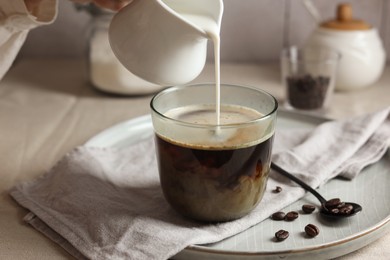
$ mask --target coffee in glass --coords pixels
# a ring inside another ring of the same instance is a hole
[[[253,88],[231,85],[221,85],[221,100],[219,124],[216,124],[214,99],[211,85],[199,85],[170,88],[156,95],[151,102],[153,123],[156,137],[156,147],[161,185],[165,198],[174,209],[183,215],[200,221],[226,221],[239,218],[247,214],[260,202],[265,190],[270,166],[273,137],[277,106],[276,100],[266,92]]]

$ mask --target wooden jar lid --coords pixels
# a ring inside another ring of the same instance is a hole
[[[368,30],[372,28],[372,26],[361,20],[357,20],[353,19],[352,14],[352,8],[350,4],[341,4],[337,6],[336,19],[334,20],[327,21],[321,24],[321,27],[324,28],[340,30]]]

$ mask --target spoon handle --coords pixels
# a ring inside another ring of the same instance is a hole
[[[317,191],[312,188],[307,184],[293,175],[288,172],[279,166],[272,162],[271,163],[271,168],[275,170],[278,173],[288,178],[298,184],[303,188],[311,193],[323,204],[326,202],[326,199],[320,195]]]

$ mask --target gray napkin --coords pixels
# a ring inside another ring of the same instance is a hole
[[[32,211],[25,217],[26,221],[66,249],[70,253],[77,258],[106,259],[166,259],[176,254],[189,245],[212,243],[236,234],[256,224],[302,197],[305,193],[303,189],[271,172],[267,190],[262,201],[249,215],[234,221],[216,224],[198,223],[182,217],[172,210],[164,199],[160,188],[152,138],[124,149],[106,149],[86,147],[78,147],[65,156],[46,174],[40,178],[31,182],[22,183],[12,188],[10,195],[21,205]],[[313,131],[285,131],[276,133],[274,161],[284,168],[303,177],[313,188],[338,175],[350,178],[355,177],[363,167],[380,159],[388,148],[390,136],[390,108],[379,112],[343,121],[334,121],[322,124]],[[283,192],[276,194],[271,191],[277,186],[283,186]]]

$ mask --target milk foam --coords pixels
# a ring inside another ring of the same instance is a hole
[[[255,110],[246,107],[234,105],[223,105],[221,108],[220,118],[219,122],[216,122],[215,113],[215,107],[212,105],[191,105],[172,109],[166,112],[165,116],[178,120],[189,123],[205,125],[226,125],[233,124],[242,123],[254,120],[262,117],[262,114]]]
[[[264,115],[253,109],[235,105],[221,105],[220,125],[216,125],[215,110],[214,105],[209,105],[196,105],[174,108],[163,114],[166,116],[183,122],[200,125],[197,127],[186,127],[181,124],[172,124],[169,129],[169,135],[174,139],[162,137],[168,141],[183,146],[192,148],[221,150],[222,149],[232,149],[251,146],[259,143],[269,138],[274,133],[267,133],[268,123],[260,124],[245,125],[245,123],[261,118]],[[242,124],[241,126],[236,124]]]

